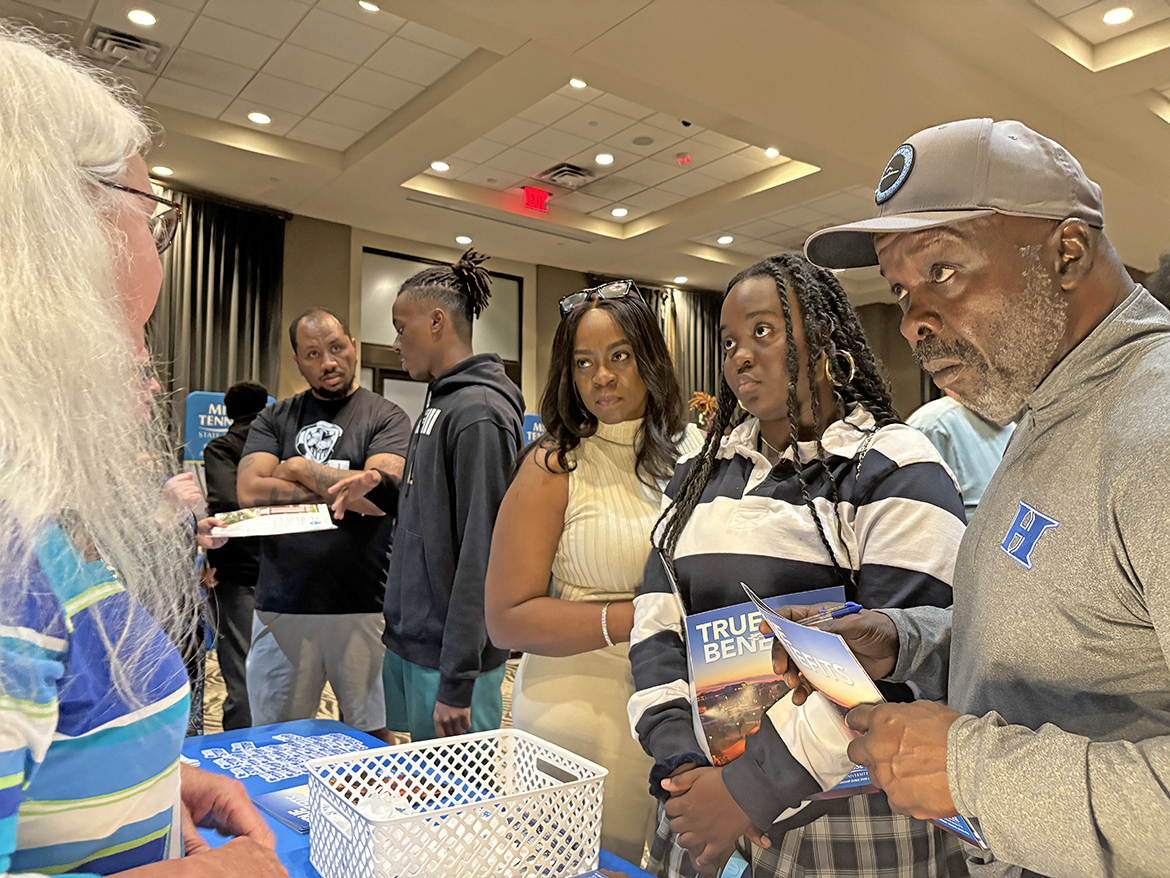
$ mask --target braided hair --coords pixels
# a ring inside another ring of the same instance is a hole
[[[439,265],[418,272],[403,283],[399,295],[433,300],[446,307],[449,312],[459,318],[454,321],[461,336],[470,338],[472,322],[489,305],[491,277],[481,264],[489,258],[469,248],[453,266]]]
[[[834,379],[832,390],[841,411],[858,402],[875,418],[874,430],[902,421],[893,406],[890,389],[873,354],[858,317],[836,277],[798,255],[784,254],[768,258],[737,274],[728,285],[724,299],[739,282],[757,276],[774,280],[785,322],[788,386],[788,417],[794,466],[802,493],[836,573],[851,598],[856,588],[856,576],[843,535],[840,514],[835,514],[838,543],[845,548],[848,570],[841,566],[814,506],[797,446],[801,412],[795,376],[800,372],[789,295],[798,303],[808,350],[808,375],[812,388],[810,412],[814,426],[817,459],[827,468],[825,452],[820,437],[825,428],[816,383],[816,367],[822,355],[826,356]],[[726,378],[720,382],[717,394],[718,408],[702,450],[695,459],[674,500],[662,514],[655,527],[657,548],[673,567],[675,549],[680,536],[710,480],[725,431],[746,419]],[[828,479],[835,513],[839,504],[836,481]],[[841,370],[841,361],[848,352],[856,369]]]

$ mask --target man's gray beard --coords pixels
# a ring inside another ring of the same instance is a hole
[[[966,341],[945,342],[935,339],[927,339],[917,345],[914,354],[920,361],[937,356],[954,355],[975,375],[969,382],[972,388],[961,395],[961,402],[975,413],[996,424],[1005,425],[1018,417],[1027,399],[1048,373],[1064,338],[1068,303],[1045,272],[1039,253],[1039,244],[1020,249],[1025,263],[1018,295],[996,319],[986,336],[990,361]]]

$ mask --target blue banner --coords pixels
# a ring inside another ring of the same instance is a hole
[[[201,463],[203,459],[203,450],[210,440],[226,433],[232,422],[226,413],[223,393],[198,391],[189,393],[186,400],[184,440],[185,444],[184,463]]]
[[[539,415],[533,414],[526,414],[524,418],[524,426],[525,442],[530,443],[534,441],[546,432],[545,427]]]

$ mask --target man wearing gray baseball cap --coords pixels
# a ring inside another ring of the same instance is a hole
[[[923,818],[961,814],[978,820],[991,853],[969,850],[972,875],[1108,876],[1170,874],[1170,532],[1161,501],[1170,495],[1170,402],[1170,313],[1131,279],[1105,234],[1100,190],[1064,148],[1020,124],[979,119],[949,123],[917,133],[896,151],[879,180],[874,219],[818,231],[805,245],[810,260],[831,268],[879,265],[903,311],[901,331],[935,382],[989,420],[1019,424],[957,553],[953,608],[867,611],[824,625],[850,641],[873,677],[915,682],[931,701],[854,708],[847,721],[862,734],[850,747],[850,757],[867,766],[895,808]],[[777,669],[799,682],[782,649],[776,651]]]

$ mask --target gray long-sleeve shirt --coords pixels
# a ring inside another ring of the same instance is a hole
[[[1139,287],[1051,372],[1029,399],[1022,420],[960,546],[956,565],[953,612],[929,608],[887,611],[899,629],[900,655],[892,679],[913,679],[930,694],[944,694],[952,707],[965,715],[950,730],[947,755],[950,792],[959,812],[978,818],[995,857],[989,865],[971,864],[973,876],[1045,875],[1086,877],[1170,875],[1170,477],[1170,313]]]

